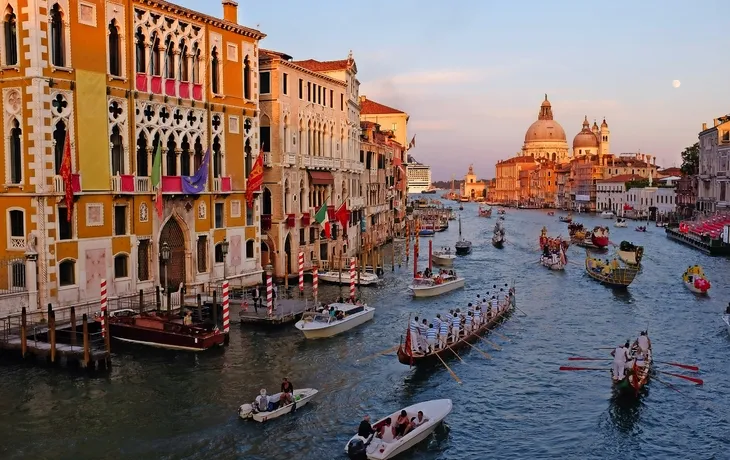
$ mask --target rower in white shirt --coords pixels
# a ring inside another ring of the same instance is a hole
[[[482,322],[481,313],[481,307],[477,306],[474,312],[474,323],[476,328],[482,327],[481,326]]]
[[[442,349],[446,347],[448,339],[450,322],[448,321],[441,321],[439,328],[438,340]]]
[[[411,343],[413,351],[418,351],[420,346],[419,335],[419,323],[417,315],[414,320],[412,320],[409,326],[411,337]]]
[[[638,348],[639,352],[643,357],[648,358],[651,347],[651,342],[648,336],[646,331],[641,331],[640,335],[635,342],[635,344]]]
[[[465,335],[471,334],[473,330],[473,319],[472,312],[467,312],[467,314],[465,318]]]
[[[620,346],[613,350],[610,354],[614,357],[612,370],[612,374],[614,382],[617,382],[623,380],[625,371],[626,363],[630,360],[629,355],[629,344],[627,341],[624,346]]]
[[[455,314],[452,319],[452,339],[453,343],[457,342],[459,339],[459,333],[461,321],[458,314]]]

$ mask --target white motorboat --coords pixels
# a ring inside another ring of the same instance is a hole
[[[601,218],[608,219],[612,219],[616,216],[614,212],[610,211],[603,211],[600,215]]]
[[[726,324],[728,329],[729,334],[730,332],[730,314],[726,314],[722,316],[723,320]]]
[[[558,254],[553,253],[549,256],[541,255],[540,261],[542,265],[552,270],[564,270],[566,262],[563,261]]]
[[[240,406],[238,412],[241,419],[252,419],[259,422],[264,422],[291,413],[304,406],[318,393],[318,389],[308,388],[294,390],[294,402],[290,404],[280,407],[278,405],[282,393],[277,393],[267,397],[265,393],[257,398],[252,404],[244,404]],[[275,408],[270,411],[266,407],[264,411],[259,410],[259,400],[262,396],[266,398],[268,406],[274,404]]]
[[[335,271],[324,272],[318,273],[318,278],[320,281],[345,285],[350,285],[350,274],[346,271],[339,272]],[[357,273],[355,281],[356,285],[365,286],[377,284],[380,280],[377,274],[367,272],[360,272],[358,277]]]
[[[455,253],[452,252],[448,247],[443,250],[432,253],[431,259],[434,264],[441,266],[451,267],[456,257]]]
[[[328,306],[333,308],[337,311],[342,312],[340,316],[332,317],[326,309],[321,312],[306,312],[301,319],[294,326],[305,334],[305,338],[310,339],[325,338],[334,336],[349,330],[373,319],[375,309],[366,305],[359,305],[347,303],[333,303]]]
[[[440,275],[433,278],[418,278],[413,280],[413,284],[409,286],[409,289],[412,293],[414,297],[431,297],[440,295],[456,289],[463,288],[465,284],[465,278],[454,275]]]
[[[615,227],[618,228],[627,228],[628,225],[625,219],[622,218],[618,218],[614,224]]]
[[[345,453],[352,459],[366,458],[370,460],[383,460],[390,459],[408,450],[428,438],[452,410],[452,399],[442,399],[423,402],[404,408],[409,419],[415,420],[419,411],[423,411],[425,422],[408,432],[405,436],[395,439],[390,443],[374,436],[369,439],[356,435],[351,438],[345,447]],[[402,411],[398,411],[378,421],[373,426],[376,432],[385,422],[388,417],[391,421],[391,426],[395,426],[396,420]]]

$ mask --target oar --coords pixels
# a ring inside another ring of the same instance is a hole
[[[435,355],[446,368],[454,379],[455,379],[457,383],[462,384],[462,382],[459,378],[454,372],[444,361],[439,355],[440,354],[435,353]]]
[[[515,305],[513,306],[519,311],[525,315],[526,318],[528,316],[525,312]]]
[[[508,341],[512,341],[509,338],[501,334],[495,330],[490,331],[504,340]]]
[[[565,371],[580,371],[587,370],[606,371],[610,371],[610,369],[604,368],[593,368],[579,367],[561,366],[558,370]]]
[[[580,357],[569,357],[568,360],[573,361],[594,361],[607,360],[611,360],[614,358],[598,358]]]
[[[698,372],[700,370],[698,366],[688,365],[679,363],[656,361],[658,363],[664,364],[686,369],[691,371]]]
[[[356,360],[356,362],[365,361],[384,354],[389,353],[396,350],[400,345],[396,345],[392,347],[385,350],[383,350],[367,357]]]
[[[694,378],[695,377],[690,377],[679,374],[671,373],[659,370],[656,370],[656,372],[672,376],[690,381],[698,385],[703,385],[704,383],[702,379]]]
[[[470,343],[468,342],[464,342],[468,345],[475,350],[481,353],[488,359],[492,359],[492,357],[490,355],[483,351],[479,349]]]
[[[665,382],[657,377],[656,377],[653,379],[659,382],[673,390],[681,394],[683,393],[678,389],[672,385],[667,382]]]
[[[492,347],[497,350],[501,352],[502,348],[496,344],[480,336],[476,336],[480,339],[491,346]]]
[[[463,359],[451,348],[447,348],[463,363],[464,363]]]

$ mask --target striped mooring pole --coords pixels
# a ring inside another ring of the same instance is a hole
[[[104,278],[100,280],[101,304],[101,327],[102,337],[106,337],[105,313],[107,309],[107,282]]]
[[[304,254],[303,252],[299,252],[298,259],[298,268],[299,284],[299,288],[300,294],[303,294],[304,290]]]
[[[356,273],[356,258],[352,256],[350,263],[350,297],[353,302],[355,301]]]
[[[223,332],[227,334],[230,330],[229,317],[229,282],[224,280],[222,288],[222,304],[223,328]]]
[[[267,300],[268,314],[271,315],[273,314],[273,274],[267,274]]]
[[[318,271],[317,266],[313,267],[313,287],[312,285],[313,294],[315,305],[316,306],[318,302]]]

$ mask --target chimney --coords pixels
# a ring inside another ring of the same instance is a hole
[[[223,18],[225,21],[237,24],[237,19],[238,11],[237,13],[238,3],[233,0],[222,0],[223,8]]]
[[[367,98],[365,95],[360,95],[359,98],[359,102],[361,103],[368,99]]]
[[[707,130],[707,123],[702,123],[702,129],[703,131]]]

